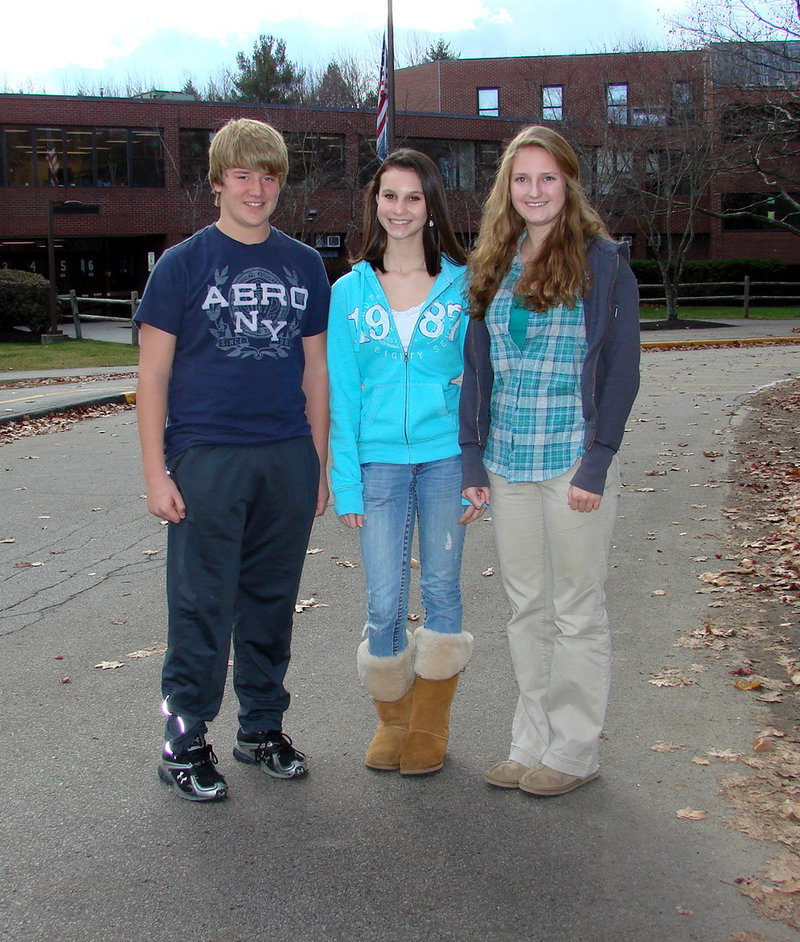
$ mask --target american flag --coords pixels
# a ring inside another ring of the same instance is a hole
[[[377,117],[377,153],[379,158],[382,162],[387,157],[387,126],[388,104],[387,73],[387,51],[386,38],[384,37],[382,53],[381,67],[378,94]]]
[[[58,173],[60,168],[60,164],[56,150],[56,149],[53,143],[49,143],[47,149],[47,159],[50,183],[53,186],[59,186]]]

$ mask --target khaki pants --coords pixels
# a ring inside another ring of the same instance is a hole
[[[556,478],[541,482],[513,484],[490,472],[491,508],[504,586],[512,608],[508,637],[512,662],[520,694],[513,721],[510,757],[531,768],[541,763],[560,772],[583,777],[597,770],[599,739],[605,716],[611,677],[611,647],[604,588],[620,489],[617,458],[613,459],[600,508],[587,514],[574,511],[567,505],[567,490],[575,468]]]

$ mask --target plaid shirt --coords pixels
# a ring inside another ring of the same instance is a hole
[[[521,351],[507,331],[512,308],[517,305],[514,288],[523,270],[518,253],[486,313],[494,378],[492,391],[490,430],[484,455],[484,467],[514,483],[548,480],[566,472],[583,453],[584,422],[581,399],[581,370],[587,351],[583,303],[579,298],[572,309],[559,305],[544,313],[529,312],[526,341]]]

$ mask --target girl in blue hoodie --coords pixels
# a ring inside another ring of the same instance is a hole
[[[331,416],[332,484],[337,514],[345,525],[359,531],[367,594],[367,621],[357,654],[358,674],[374,702],[380,723],[365,756],[369,768],[421,775],[441,769],[448,739],[449,712],[458,677],[469,659],[473,638],[461,629],[460,569],[463,541],[458,406],[466,325],[464,253],[455,236],[448,216],[442,179],[433,161],[417,151],[402,149],[389,155],[366,188],[361,246],[353,271],[337,281],[332,290],[328,338]],[[426,622],[412,634],[406,630],[413,530],[419,520],[420,583]]]

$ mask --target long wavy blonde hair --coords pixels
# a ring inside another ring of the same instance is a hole
[[[483,216],[476,244],[468,259],[469,276],[470,315],[478,320],[483,318],[503,279],[510,269],[525,222],[513,207],[510,198],[510,183],[514,159],[522,148],[541,147],[553,157],[564,176],[566,187],[565,205],[545,239],[537,256],[527,263],[516,287],[516,292],[525,298],[525,307],[542,313],[557,304],[564,304],[571,308],[587,289],[589,276],[586,258],[587,245],[596,236],[610,237],[604,223],[589,203],[580,181],[579,163],[575,151],[559,133],[547,127],[529,125],[507,144],[491,191],[485,202]]]

